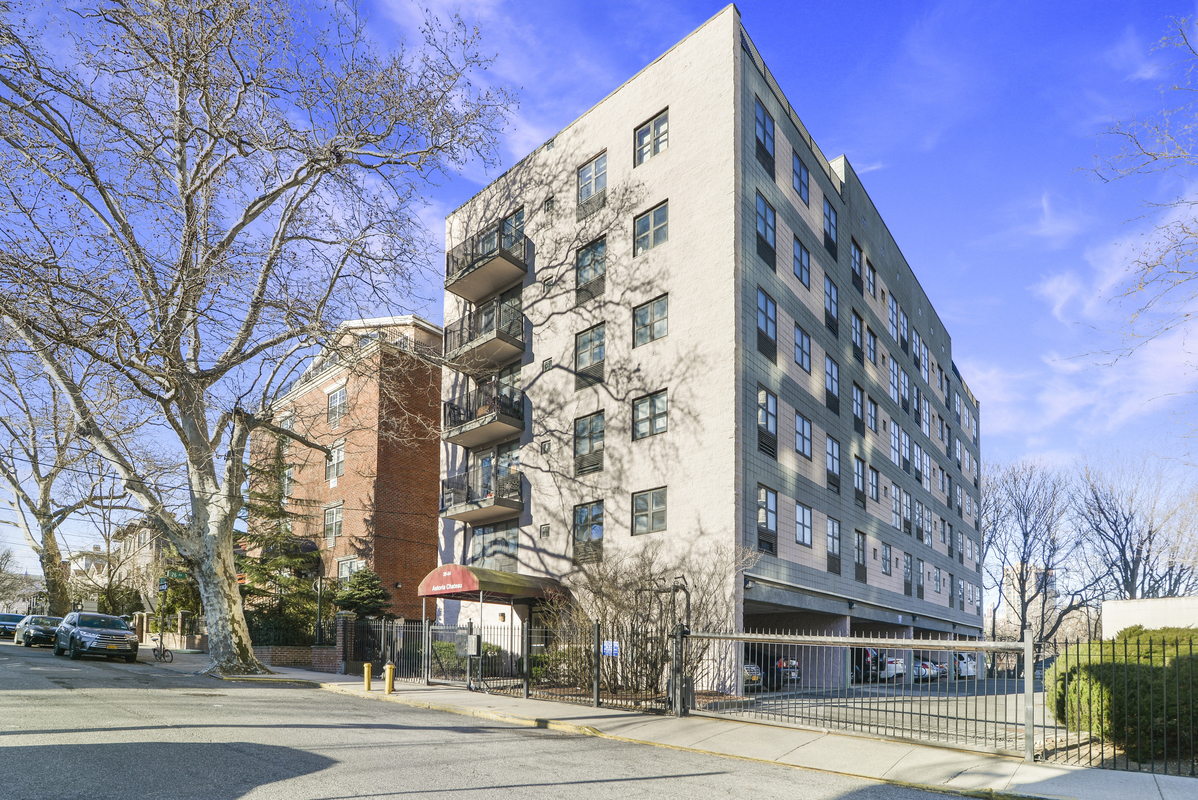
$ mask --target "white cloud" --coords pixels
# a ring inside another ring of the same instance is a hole
[[[1104,53],[1106,61],[1115,69],[1124,75],[1124,80],[1145,81],[1157,79],[1164,73],[1164,66],[1150,56],[1150,47],[1143,42],[1133,29],[1127,28],[1121,39]]]

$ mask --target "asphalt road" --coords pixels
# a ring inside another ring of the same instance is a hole
[[[683,798],[729,797],[870,800],[932,800],[945,795],[776,765],[520,727],[298,687],[230,683],[161,668],[152,664],[54,657],[48,648],[22,648],[5,639],[0,646],[0,797],[4,800],[66,800],[74,798],[173,798],[283,800],[410,797]]]

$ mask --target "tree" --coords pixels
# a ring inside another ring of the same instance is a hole
[[[1103,584],[1104,594],[1115,599],[1132,599],[1182,596],[1198,591],[1198,564],[1193,512],[1194,498],[1190,493],[1170,489],[1172,477],[1159,467],[1133,466],[1129,464],[1105,467],[1087,465],[1082,472],[1076,512],[1081,530],[1098,561],[1106,566]]]
[[[353,574],[335,596],[334,601],[340,609],[353,612],[360,617],[375,617],[384,613],[391,603],[391,595],[383,586],[377,573],[363,568]]]
[[[13,571],[13,563],[14,555],[11,549],[0,550],[0,606],[8,608],[27,595],[37,581],[27,576]]]
[[[301,18],[295,5],[255,0],[157,2],[98,0],[94,8],[39,32],[7,7],[0,22],[0,173],[7,191],[0,199],[0,320],[39,360],[73,410],[81,437],[114,465],[126,488],[193,569],[207,618],[212,668],[229,673],[266,672],[253,654],[236,581],[234,523],[242,509],[247,442],[255,431],[269,430],[327,454],[329,449],[275,423],[275,401],[309,354],[337,352],[330,335],[340,321],[402,300],[426,250],[415,207],[427,182],[472,158],[493,164],[495,134],[512,100],[506,91],[477,88],[478,75],[489,63],[479,52],[479,34],[458,20],[426,23],[421,46],[384,54],[370,41],[355,9],[338,5],[325,17]],[[70,359],[83,354],[102,367],[101,379],[134,396],[186,466],[186,485],[179,491],[153,483],[141,471]]]

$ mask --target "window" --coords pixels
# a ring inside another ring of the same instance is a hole
[[[921,362],[920,367],[921,371],[921,375],[925,383],[930,383],[929,351],[926,342],[921,345]]]
[[[605,423],[604,412],[602,411],[575,420],[574,429],[574,441],[575,471],[578,476],[603,471],[603,458]]]
[[[864,392],[858,385],[854,383],[852,389],[853,414],[856,419],[860,420],[864,420]]]
[[[897,341],[899,337],[898,326],[898,304],[892,293],[888,299],[888,324],[889,332],[892,338]]]
[[[355,573],[365,568],[365,562],[360,559],[344,559],[337,562],[339,580],[348,580]]]
[[[633,494],[632,499],[633,503],[633,535],[664,531],[666,526],[667,491],[665,487],[649,491]]]
[[[941,571],[940,567],[935,567],[933,573],[934,576],[933,581],[934,592],[941,593]]]
[[[663,112],[652,120],[636,130],[634,138],[635,158],[635,165],[639,165],[668,148],[668,110]]]
[[[604,190],[606,186],[606,152],[578,169],[579,201],[581,203]]]
[[[892,484],[891,490],[892,508],[892,526],[897,529],[901,529],[900,489],[896,484]]]
[[[759,484],[757,498],[757,508],[758,546],[761,551],[772,553],[776,551],[777,519],[777,493],[773,490]]]
[[[776,247],[776,216],[773,208],[759,192],[757,198],[757,234],[772,249]]]
[[[771,158],[774,156],[774,121],[759,99],[756,99],[755,122],[756,138]]]
[[[635,218],[634,223],[634,255],[638,255],[652,248],[664,243],[668,240],[668,203],[664,203],[650,211]]]
[[[825,312],[833,319],[838,318],[838,291],[836,286],[826,274],[825,277]]]
[[[668,295],[664,295],[634,309],[634,347],[643,345],[664,337],[668,332]]]
[[[831,358],[831,356],[825,355],[825,388],[827,392],[835,396],[839,395],[839,367],[836,361]]]
[[[863,255],[860,247],[855,241],[851,241],[851,267],[853,275],[860,281],[862,278],[862,263]]]
[[[827,520],[826,530],[827,536],[827,549],[828,555],[838,557],[840,554],[840,525],[839,521],[830,517]]]
[[[870,499],[877,501],[879,500],[879,473],[875,468],[869,467],[868,484],[869,487],[868,492]]]
[[[954,398],[955,414],[960,422],[961,408],[960,393],[954,392]]]
[[[499,523],[472,527],[471,563],[481,568],[515,572],[517,563],[519,527],[517,519]]]
[[[835,438],[828,436],[826,440],[826,468],[829,473],[835,474],[839,474],[840,470],[840,444]]]
[[[662,390],[653,394],[633,400],[633,439],[637,440],[666,432],[668,428],[668,417],[667,390]]]
[[[912,339],[912,349],[915,360],[918,361],[920,356],[922,342],[917,330],[913,328],[911,329]]]
[[[901,466],[900,447],[900,442],[901,432],[899,427],[891,420],[891,459],[894,464]]]
[[[777,399],[775,395],[763,387],[759,387],[758,396],[758,427],[776,436],[777,428]]]
[[[338,506],[325,509],[324,514],[324,537],[328,547],[333,547],[337,538],[342,534],[342,506]]]
[[[910,382],[909,377],[905,370],[900,370],[901,384],[901,397],[903,401],[909,401],[910,395]]]
[[[864,567],[866,563],[866,535],[858,530],[855,534],[855,564]]]
[[[810,336],[801,327],[795,324],[795,362],[807,373],[811,373],[811,343]]]
[[[909,462],[911,454],[911,440],[909,435],[907,432],[900,429],[901,435],[902,453],[902,457],[905,462]]]
[[[930,402],[925,394],[922,401],[921,427],[925,435],[930,439],[931,437],[931,411]]]
[[[584,549],[602,542],[603,536],[604,514],[604,501],[598,501],[580,505],[574,507],[574,539],[576,550],[576,559],[579,555],[577,548],[581,545]]]
[[[877,425],[878,407],[876,402],[871,399],[867,400],[867,417],[866,422],[870,430],[877,432]]]
[[[920,587],[924,587],[924,582],[925,562],[921,559],[917,559],[917,563],[918,571],[916,581],[916,585]]]
[[[902,493],[902,514],[904,521],[911,521],[912,517],[912,510],[911,495],[903,490]]]
[[[865,492],[866,466],[865,461],[858,457],[854,457],[854,488],[863,493]]]
[[[605,343],[605,324],[602,324],[576,335],[575,359],[576,389],[602,382],[604,377]]]
[[[826,240],[830,241],[834,245],[837,241],[837,212],[832,206],[829,200],[825,197],[824,202],[824,232]]]
[[[325,470],[325,481],[332,481],[344,475],[345,446],[343,442],[334,445],[326,459]]]
[[[796,412],[796,450],[808,459],[812,459],[812,430],[811,421],[800,413]]]
[[[955,442],[955,456],[959,469],[961,463],[962,453],[961,442],[959,438]]]
[[[867,329],[865,357],[872,363],[876,365],[877,341],[877,337],[871,329]]]
[[[796,503],[796,542],[809,547],[812,546],[812,509],[809,507],[800,503]]]
[[[343,386],[328,394],[327,417],[327,423],[330,428],[335,428],[339,426],[340,422],[344,415],[347,407],[347,394],[346,387]]]
[[[882,571],[884,575],[892,575],[892,549],[890,545],[883,543],[882,546]]]
[[[605,275],[606,238],[602,238],[579,250],[576,271],[576,286],[583,286]]]
[[[759,331],[772,341],[776,342],[777,337],[776,324],[776,302],[759,287],[758,292],[758,307],[757,322]]]
[[[904,581],[909,584],[912,578],[912,556],[908,553],[904,553]]]
[[[899,388],[899,374],[900,370],[897,361],[893,358],[890,359],[890,373],[889,390],[892,401],[896,403],[900,403]]]
[[[866,280],[866,291],[872,296],[876,297],[876,271],[872,264],[867,261]]]
[[[809,204],[809,172],[807,167],[797,154],[792,152],[792,182],[795,190],[800,198],[805,204]]]
[[[806,247],[795,236],[794,240],[793,257],[793,265],[794,273],[805,287],[810,288],[810,254]]]
[[[851,327],[852,343],[859,352],[864,348],[863,338],[863,320],[854,310],[851,315]]]

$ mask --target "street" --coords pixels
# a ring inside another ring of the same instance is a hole
[[[19,800],[86,798],[214,798],[284,798],[288,800],[430,796],[614,798],[793,797],[910,800],[943,796],[870,781],[756,762],[528,728],[351,697],[311,688],[226,682],[156,667],[145,650],[137,663],[54,657],[49,648],[23,648],[5,640],[0,646],[0,798]]]

